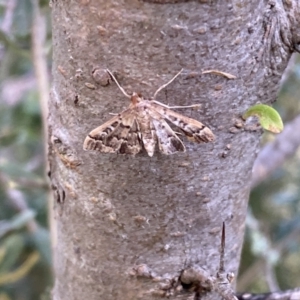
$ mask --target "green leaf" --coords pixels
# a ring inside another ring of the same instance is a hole
[[[255,116],[258,117],[261,126],[266,130],[270,131],[274,133],[280,133],[283,129],[283,123],[281,118],[278,112],[273,108],[267,105],[262,104],[258,104],[251,107],[247,110],[243,116],[243,119],[246,119],[251,116]]]

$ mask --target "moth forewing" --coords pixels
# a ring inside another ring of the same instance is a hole
[[[151,106],[158,112],[166,119],[181,129],[186,136],[190,140],[198,143],[203,142],[210,142],[214,141],[215,137],[211,130],[206,126],[202,123],[196,120],[182,115],[170,109],[165,105],[157,101],[153,100]]]
[[[134,120],[134,122],[128,133],[127,138],[122,144],[118,152],[118,153],[122,154],[126,154],[135,155],[141,151],[142,149],[142,144],[141,139],[139,126],[136,120]]]
[[[118,116],[116,116],[111,119],[100,126],[91,131],[85,139],[83,146],[84,151],[85,150],[97,150],[102,151],[104,145],[102,145],[102,141],[109,133],[113,131],[120,121]]]
[[[113,153],[117,152],[121,149],[123,144],[127,139],[129,133],[135,122],[135,116],[131,114],[131,110],[127,109],[120,114],[112,118],[106,122],[102,125],[92,130],[86,138],[83,145],[84,150],[97,150],[101,152],[108,153]],[[127,148],[123,145],[123,151]]]

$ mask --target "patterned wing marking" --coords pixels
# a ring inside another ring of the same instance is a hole
[[[206,126],[200,122],[196,120],[182,115],[168,108],[157,101],[151,101],[151,105],[161,116],[180,128],[189,140],[199,143],[204,142],[210,142],[214,141],[215,137],[211,130]]]
[[[130,108],[120,114],[114,117],[102,125],[91,131],[85,140],[83,146],[84,150],[97,150],[101,152],[108,153],[116,153],[116,152],[132,154],[134,155],[140,151],[141,147],[141,143],[137,133],[134,136],[133,132],[136,128],[135,116]],[[127,139],[130,134],[130,144],[128,147],[128,143]],[[134,143],[136,143],[136,147],[134,147]]]
[[[139,128],[139,130],[144,147],[150,157],[154,155],[156,143],[157,143],[157,138],[154,126],[152,122],[151,108],[141,105],[136,109],[138,109],[137,114],[137,121]]]
[[[169,155],[178,152],[185,152],[185,146],[165,120],[164,120],[162,116],[155,111],[154,111],[150,114],[152,114],[152,122],[154,126],[158,142],[159,148],[160,151],[164,154]]]
[[[137,122],[136,119],[135,119],[128,133],[127,137],[128,138],[124,140],[120,147],[119,152],[121,154],[128,154],[135,155],[141,151],[142,147],[142,143],[140,135],[139,127]]]

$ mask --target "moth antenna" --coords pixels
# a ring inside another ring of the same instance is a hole
[[[155,99],[156,95],[163,89],[169,85],[171,83],[182,73],[183,69],[181,69],[170,81],[158,88],[158,89],[154,94],[153,99]]]
[[[166,108],[171,109],[179,109],[184,108],[182,109],[189,108],[200,108],[201,106],[201,104],[196,104],[184,106],[169,106],[159,102],[160,101],[152,100],[154,102]]]
[[[118,87],[125,96],[130,99],[131,97],[130,95],[126,93],[126,92],[121,86],[118,82],[114,75],[112,73],[109,69],[106,69],[106,70],[113,79],[117,85]]]

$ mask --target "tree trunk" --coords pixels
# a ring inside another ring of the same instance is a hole
[[[170,292],[183,269],[192,266],[201,267],[214,276],[219,266],[222,221],[226,224],[225,270],[237,273],[244,232],[252,165],[259,148],[259,138],[262,131],[254,124],[244,122],[239,118],[249,107],[259,102],[269,104],[275,101],[280,78],[294,49],[300,43],[295,34],[299,19],[299,8],[296,0],[277,1],[155,1],[53,0],[53,79],[49,119],[51,180],[57,202],[56,209],[57,222],[56,277],[53,299],[98,299],[146,300],[168,295],[173,299],[194,299],[194,292],[178,288]],[[86,135],[93,129],[111,118],[110,113],[119,113],[129,105],[128,100],[105,72],[106,67],[116,75],[121,85],[128,92],[141,92],[146,99],[152,97],[157,88],[168,81],[182,68],[183,73],[158,95],[158,101],[171,106],[201,103],[199,111],[188,109],[180,112],[209,126],[217,137],[214,143],[195,144],[185,140],[186,152],[167,156],[157,152],[150,158],[145,151],[135,156],[83,151],[82,146]],[[226,74],[212,72],[201,74],[206,70],[216,70],[234,75],[236,79],[229,79]],[[207,293],[200,299],[221,299],[215,293]]]

